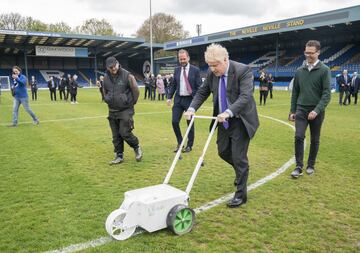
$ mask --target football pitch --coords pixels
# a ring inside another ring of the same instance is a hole
[[[40,126],[33,125],[30,116],[20,107],[18,128],[9,128],[5,126],[11,123],[12,97],[8,92],[2,92],[0,107],[0,228],[0,252],[67,252],[73,252],[79,244],[87,245],[81,252],[279,252],[360,252],[360,110],[360,105],[338,106],[338,93],[333,94],[325,116],[315,174],[311,176],[305,174],[295,181],[289,177],[293,165],[273,179],[250,191],[246,205],[233,209],[227,208],[225,203],[220,203],[207,210],[198,213],[193,231],[182,236],[175,236],[168,229],[152,233],[143,232],[125,241],[105,239],[105,243],[94,245],[95,240],[108,237],[104,224],[108,215],[122,203],[126,191],[162,183],[175,155],[176,140],[171,125],[171,108],[163,101],[144,100],[141,93],[136,109],[134,134],[139,138],[144,154],[142,162],[135,162],[134,151],[125,144],[124,164],[111,166],[107,163],[114,157],[110,130],[107,119],[107,105],[101,102],[99,89],[80,89],[78,93],[79,104],[75,105],[61,101],[51,102],[48,91],[39,91],[37,102],[30,101],[30,106],[40,120]],[[257,106],[260,117],[260,127],[250,145],[249,151],[250,171],[248,185],[253,184],[276,171],[294,157],[294,129],[286,124],[290,106],[290,93],[285,91],[274,91],[274,99],[268,99],[266,106]],[[217,156],[216,138],[213,138],[205,158],[205,165],[200,171],[191,192],[190,207],[196,209],[233,192],[234,171]],[[170,184],[184,191],[209,132],[209,120],[195,121],[195,144],[192,152],[184,155],[175,168]],[[212,102],[210,97],[197,114],[210,116],[212,112]],[[308,137],[305,158],[307,158],[310,143]],[[186,123],[182,119],[182,129],[185,133]],[[257,104],[259,95],[256,89],[255,96]]]

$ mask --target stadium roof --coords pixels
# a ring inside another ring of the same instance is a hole
[[[112,36],[102,36],[86,35],[70,34],[46,32],[23,31],[9,30],[0,30],[0,55],[12,54],[22,54],[26,51],[28,55],[35,55],[35,46],[48,46],[65,47],[88,48],[88,57],[94,57],[96,53],[96,57],[120,56],[133,57],[135,58],[139,56],[143,57],[145,56],[150,57],[149,43],[145,42],[145,40],[141,38],[131,38]],[[153,50],[156,51],[163,48],[163,44],[153,43]]]
[[[360,26],[360,5],[355,6],[321,13],[288,19],[272,22],[239,28],[216,33],[174,41],[164,43],[164,50],[176,50],[182,48],[193,47],[201,45],[204,45],[216,42],[235,41],[245,41],[259,36],[268,35],[281,34],[289,32],[295,32],[301,30],[310,30],[315,31],[319,29],[322,32],[327,33],[329,29],[335,30],[333,29],[347,31],[346,26]]]

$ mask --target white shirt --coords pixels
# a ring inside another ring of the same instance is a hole
[[[313,64],[309,64],[307,61],[306,63],[307,69],[308,67],[309,72],[318,64],[320,60],[319,59]]]
[[[184,68],[185,67],[181,66],[180,79],[180,96],[187,96],[191,95],[188,91],[186,87],[186,83],[184,77]],[[190,64],[187,64],[185,68],[186,74],[187,78],[188,77],[190,66]]]
[[[218,95],[219,101],[218,100],[219,106],[219,114],[222,110],[221,105],[221,94],[220,96],[221,88],[221,75],[219,79]],[[225,87],[227,87],[227,81],[228,77],[229,65],[230,64],[229,61],[225,72],[224,74],[223,74],[225,78],[224,77],[225,83]],[[229,109],[227,109],[226,112],[229,113],[230,117],[233,117],[233,114],[231,110]],[[229,108],[229,102],[227,98],[227,104]]]

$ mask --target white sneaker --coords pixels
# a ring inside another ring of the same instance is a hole
[[[78,104],[77,100],[75,103]]]
[[[73,102],[71,102],[71,104],[76,104]]]

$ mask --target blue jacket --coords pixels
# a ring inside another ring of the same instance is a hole
[[[27,83],[27,79],[25,75],[20,74],[17,79],[13,79],[13,84],[11,85],[15,92],[14,93],[14,97],[17,98],[26,98],[28,97],[26,83]]]

